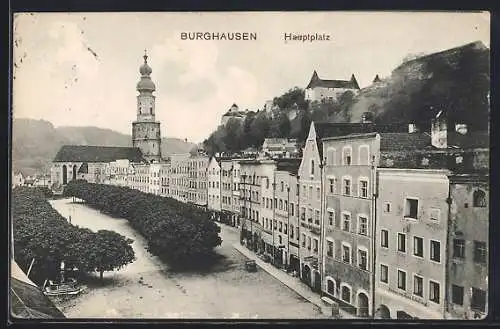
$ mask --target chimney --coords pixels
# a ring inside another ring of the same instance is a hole
[[[468,128],[467,124],[462,123],[458,123],[456,124],[455,125],[455,131],[463,135],[467,134],[468,130]]]
[[[409,124],[408,125],[408,133],[414,133],[418,132],[418,128],[415,123],[411,123]]]
[[[447,124],[445,116],[443,115],[443,111],[441,110],[431,122],[431,142],[434,147],[439,148],[447,148]]]

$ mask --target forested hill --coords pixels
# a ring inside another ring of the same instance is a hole
[[[131,146],[131,136],[108,129],[93,127],[54,127],[49,121],[19,118],[13,120],[12,131],[12,167],[15,172],[20,171],[25,175],[29,175],[40,174],[44,172],[48,173],[52,160],[62,145],[89,145],[112,146]],[[174,153],[187,153],[196,145],[176,138],[162,138],[162,154],[164,157]]]
[[[375,122],[392,123],[400,122],[407,123],[412,122],[417,124],[421,130],[429,130],[430,119],[436,115],[439,110],[443,110],[451,123],[467,123],[471,131],[488,129],[489,119],[490,63],[488,48],[481,42],[475,42],[436,53],[424,55],[413,59],[406,59],[392,71],[391,75],[363,89],[355,96],[349,91],[340,96],[337,101],[320,103],[316,102],[309,103],[304,100],[304,90],[297,87],[274,99],[273,103],[276,107],[273,118],[262,111],[247,116],[242,123],[231,119],[225,127],[220,127],[203,142],[208,153],[223,152],[237,152],[248,147],[260,147],[265,137],[281,137],[298,138],[301,142],[306,137],[311,120],[335,122],[359,122],[364,112],[371,112]]]

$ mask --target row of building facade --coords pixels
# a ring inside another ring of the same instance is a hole
[[[411,128],[405,132],[390,125],[312,123],[300,158],[279,158],[265,157],[247,158],[213,157],[200,153],[172,155],[168,161],[157,163],[141,163],[131,158],[99,163],[53,163],[57,174],[62,166],[71,169],[65,180],[82,178],[92,182],[123,186],[205,207],[213,219],[241,228],[241,242],[274,264],[296,274],[315,291],[338,302],[341,307],[359,316],[389,318],[478,318],[487,314],[489,187],[489,145],[487,134],[463,131],[463,126],[451,131],[437,117],[430,133],[420,133]]]
[[[151,71],[145,54],[138,84],[137,120],[132,124],[132,147],[63,146],[56,155],[51,170],[51,182],[55,191],[74,179],[84,179],[90,182],[122,186],[204,207],[211,218],[240,228],[242,243],[275,265],[296,274],[316,292],[337,302],[342,308],[360,317],[437,319],[446,318],[482,318],[488,311],[489,132],[468,131],[465,124],[450,125],[445,114],[439,112],[431,124],[430,131],[419,132],[415,124],[403,125],[397,124],[377,125],[367,120],[357,123],[313,123],[299,153],[294,147],[298,141],[268,140],[262,148],[268,151],[253,154],[248,158],[209,156],[199,151],[162,158],[160,124],[155,121],[155,86],[150,77]]]

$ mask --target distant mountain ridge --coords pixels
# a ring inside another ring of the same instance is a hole
[[[89,126],[85,127],[77,127],[69,126],[55,127],[50,121],[22,118],[13,119],[12,132],[12,169],[16,172],[20,171],[25,175],[29,175],[40,174],[44,172],[48,173],[53,159],[62,145],[90,145],[113,146],[131,146],[131,135],[124,134],[108,129]],[[164,137],[162,140],[162,156],[167,158],[170,154],[181,153],[187,153],[196,145],[181,139]]]

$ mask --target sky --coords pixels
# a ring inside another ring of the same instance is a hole
[[[234,102],[242,109],[256,110],[262,108],[265,102],[296,86],[305,88],[315,69],[321,78],[348,80],[354,73],[361,88],[369,85],[377,73],[382,78],[389,76],[408,54],[428,54],[479,40],[490,47],[490,17],[488,13],[345,12],[187,13],[145,13],[22,13],[15,16],[13,24],[13,111],[13,118],[30,118],[48,120],[56,126],[94,126],[131,134],[131,122],[135,120],[137,111],[136,85],[140,78],[139,69],[143,62],[144,49],[149,54],[148,63],[153,70],[151,76],[156,85],[156,119],[161,122],[162,136],[182,138],[197,143],[203,141],[220,123],[221,117]],[[245,32],[257,34],[257,40],[181,40],[181,32]],[[330,36],[329,40],[309,42],[284,40],[284,33],[303,34],[325,34]]]

